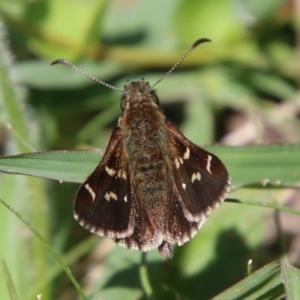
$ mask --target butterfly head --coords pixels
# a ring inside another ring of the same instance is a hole
[[[158,99],[148,82],[146,82],[142,77],[141,81],[133,82],[128,82],[124,90],[124,96],[123,96],[121,104],[122,110],[124,110],[137,105],[142,105],[146,104],[158,106]]]

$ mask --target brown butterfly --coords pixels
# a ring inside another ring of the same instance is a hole
[[[143,80],[136,82],[129,82],[123,90],[113,87],[88,75],[66,60],[57,60],[51,64],[65,64],[101,83],[122,92],[124,96],[121,101],[122,113],[117,126],[113,132],[106,151],[100,163],[79,189],[75,198],[74,209],[75,217],[81,225],[96,234],[113,239],[117,243],[130,249],[145,251],[157,248],[162,256],[171,257],[173,253],[172,244],[182,245],[194,237],[212,210],[218,206],[224,199],[229,189],[230,179],[227,170],[219,158],[194,144],[185,137],[171,120],[168,120],[159,108],[159,100],[149,83]],[[165,75],[158,81],[155,85],[175,69],[194,48],[209,39],[201,39],[196,41],[179,62]]]

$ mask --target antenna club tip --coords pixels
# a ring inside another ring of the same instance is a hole
[[[69,65],[70,64],[67,60],[63,59],[58,59],[54,61],[50,64],[53,65],[58,64]]]
[[[202,38],[197,40],[193,43],[192,47],[194,48],[201,44],[205,42],[211,42],[211,40],[207,38]]]

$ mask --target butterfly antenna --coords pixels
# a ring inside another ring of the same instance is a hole
[[[52,62],[51,65],[60,64],[65,65],[72,68],[73,69],[78,72],[89,78],[98,83],[114,90],[116,90],[121,92],[124,94],[126,94],[125,90],[118,88],[100,80],[88,74],[82,70],[72,63],[64,59],[59,59]]]
[[[193,43],[193,44],[186,52],[178,62],[165,74],[154,84],[152,85],[151,90],[153,90],[155,86],[159,83],[177,68],[185,59],[197,46],[205,42],[210,42],[211,40],[206,38],[202,38],[197,40]]]

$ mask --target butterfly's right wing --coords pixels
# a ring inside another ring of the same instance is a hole
[[[118,239],[130,236],[133,232],[135,221],[133,211],[133,205],[131,195],[130,180],[128,172],[128,164],[123,147],[120,129],[116,128],[113,133],[106,151],[100,163],[93,172],[81,186],[77,192],[74,204],[74,216],[83,227],[98,235],[110,238]]]
[[[212,210],[218,206],[224,200],[230,185],[230,178],[226,168],[218,157],[195,145],[184,136],[172,121],[166,120],[168,132],[169,160],[172,172],[173,181],[170,186],[169,209],[169,214],[167,217],[167,224],[166,228],[167,242],[181,245],[190,240],[198,231]]]

